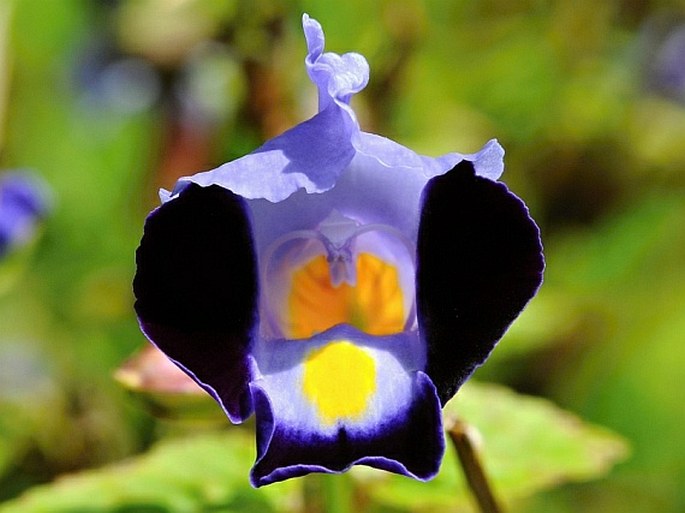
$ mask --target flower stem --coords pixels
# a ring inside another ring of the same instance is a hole
[[[456,451],[466,480],[479,508],[482,513],[501,513],[502,511],[497,502],[488,481],[484,468],[476,451],[472,435],[469,432],[470,428],[465,422],[455,419],[447,424],[447,432],[452,443]]]
[[[305,493],[304,497],[305,501],[304,513],[349,513],[353,497],[352,482],[348,475],[313,474],[308,476],[305,485]]]
[[[352,482],[348,475],[329,475],[325,476],[323,489],[326,499],[326,513],[349,513],[352,499],[352,491],[351,486]]]

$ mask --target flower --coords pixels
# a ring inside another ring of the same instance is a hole
[[[642,29],[637,48],[642,56],[643,80],[648,90],[676,102],[685,103],[685,24],[682,18],[672,13],[662,13],[662,15],[653,17],[646,22]]]
[[[41,218],[48,212],[48,196],[46,186],[34,176],[24,171],[13,171],[0,176],[0,259],[8,254],[11,249],[22,245],[28,242],[35,232],[37,220]]]
[[[137,272],[134,282],[138,318],[144,334],[215,399],[236,424],[256,414],[257,458],[251,473],[251,484],[259,486],[313,472],[339,473],[358,463],[427,481],[437,473],[444,450],[441,408],[484,359],[541,284],[543,265],[539,232],[522,201],[497,180],[503,171],[503,149],[493,140],[473,156],[452,153],[436,158],[423,157],[390,140],[361,131],[349,102],[368,82],[368,63],[358,54],[325,53],[322,26],[304,14],[303,25],[308,48],[306,68],[319,93],[319,113],[246,156],[206,172],[180,179],[172,191],[161,191],[162,205],[149,215],[137,256]]]

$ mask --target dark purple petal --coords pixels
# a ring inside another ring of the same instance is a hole
[[[328,437],[319,432],[300,431],[274,418],[270,401],[263,389],[256,385],[252,387],[257,419],[257,459],[250,476],[252,484],[257,487],[315,472],[338,473],[346,471],[353,465],[361,464],[427,481],[437,475],[444,451],[444,440],[440,404],[434,387],[429,378],[422,372],[417,372],[416,377],[414,400],[410,409],[385,423],[374,426],[367,432],[353,432],[340,427],[334,436]]]
[[[248,351],[252,333],[257,322],[257,297],[258,291],[256,261],[248,216],[244,200],[231,192],[218,186],[202,187],[190,183],[180,194],[151,213],[146,222],[144,234],[136,254],[137,270],[133,285],[137,300],[135,306],[141,326],[146,336],[221,403],[232,421],[241,422],[252,412],[247,383],[250,378]]]
[[[505,185],[476,175],[472,162],[463,161],[447,173],[429,180],[423,195],[417,250],[417,302],[420,330],[428,346],[427,373],[435,384],[443,404],[454,395],[460,386],[486,358],[506,329],[536,292],[541,283],[544,263],[539,232],[524,203],[507,189]]]

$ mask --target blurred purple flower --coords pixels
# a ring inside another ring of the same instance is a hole
[[[14,171],[0,176],[0,258],[6,255],[12,247],[20,246],[28,241],[35,232],[37,221],[45,215],[48,209],[48,196],[45,184],[36,177],[26,172]]]
[[[367,83],[370,69],[362,55],[324,53],[324,34],[319,24],[305,15],[302,22],[308,47],[306,68],[319,93],[319,113],[244,157],[209,171],[180,179],[172,192],[161,191],[162,205],[149,215],[138,252],[134,287],[138,319],[145,335],[221,404],[231,421],[238,423],[256,413],[257,457],[250,479],[256,487],[312,472],[339,473],[358,463],[426,480],[437,474],[444,449],[441,409],[485,358],[540,285],[544,268],[539,232],[523,202],[497,181],[503,170],[503,150],[494,139],[475,155],[452,153],[436,158],[424,157],[388,139],[361,131],[349,102]]]
[[[132,114],[147,110],[157,102],[161,94],[162,86],[161,79],[158,72],[151,63],[142,58],[124,54],[114,44],[108,34],[100,34],[81,49],[77,54],[73,69],[73,81],[80,98],[85,107],[97,113],[104,109],[123,114]]]
[[[643,28],[639,41],[643,64],[644,82],[649,90],[671,100],[681,103],[685,102],[685,21],[676,14],[671,13],[650,18]]]

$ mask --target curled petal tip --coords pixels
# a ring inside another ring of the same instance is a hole
[[[305,13],[302,18],[303,29],[308,50],[307,60],[309,63],[313,62],[321,56],[323,52],[325,41],[323,30],[319,22],[314,19],[309,17],[309,15]]]
[[[305,61],[310,78],[319,90],[319,111],[326,109],[333,101],[348,111],[349,117],[355,117],[348,105],[352,96],[363,89],[367,85],[369,76],[369,67],[365,57],[355,53],[349,53],[342,55],[331,52],[324,53],[325,39],[323,29],[319,23],[305,14],[303,18],[303,28],[308,50]]]

